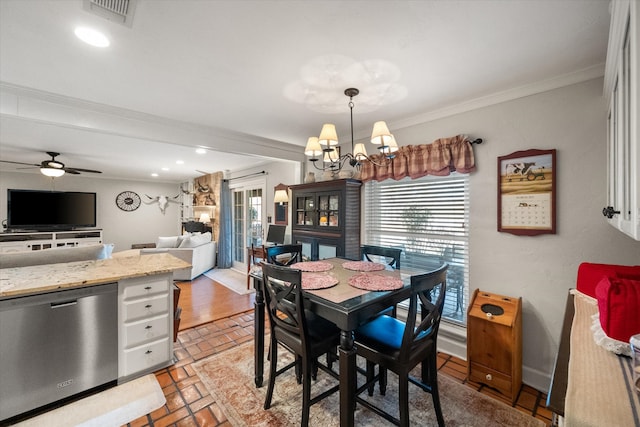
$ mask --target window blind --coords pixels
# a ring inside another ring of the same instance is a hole
[[[444,262],[449,263],[447,282],[448,287],[443,318],[461,324],[466,324],[466,303],[468,299],[468,252],[469,194],[468,175],[454,173],[445,177],[428,176],[414,180],[407,178],[399,181],[387,180],[381,182],[370,181],[365,184],[365,240],[367,244],[402,248],[401,266],[428,270],[437,268]]]

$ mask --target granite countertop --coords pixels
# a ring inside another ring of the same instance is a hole
[[[3,299],[58,290],[115,282],[121,279],[146,276],[163,273],[170,273],[176,270],[192,267],[189,263],[167,253],[137,255],[117,257],[110,259],[52,264],[0,269],[0,299]]]

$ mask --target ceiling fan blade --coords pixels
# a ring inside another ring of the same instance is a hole
[[[63,169],[66,173],[78,175],[81,173],[76,170],[77,169],[69,168],[65,168]]]
[[[0,160],[0,162],[6,163],[17,164],[31,166],[40,166],[40,164],[33,164],[21,162],[9,161],[4,160]]]
[[[67,167],[65,168],[64,168],[66,172],[71,173],[78,173],[82,172],[91,173],[103,173],[100,171],[88,169],[78,168],[71,168]]]

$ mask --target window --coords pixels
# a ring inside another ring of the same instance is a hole
[[[414,180],[407,178],[400,181],[388,180],[381,182],[370,181],[365,184],[365,242],[369,244],[401,248],[402,250],[401,266],[425,269],[435,269],[444,262],[449,263],[447,282],[448,287],[443,314],[443,319],[459,324],[466,324],[466,310],[468,299],[468,242],[469,202],[468,175],[455,174],[445,177],[437,177],[429,176]]]

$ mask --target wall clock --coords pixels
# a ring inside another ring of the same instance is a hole
[[[116,200],[116,204],[121,210],[126,211],[133,211],[137,209],[140,205],[141,201],[140,197],[137,193],[130,191],[124,191],[117,195]]]

